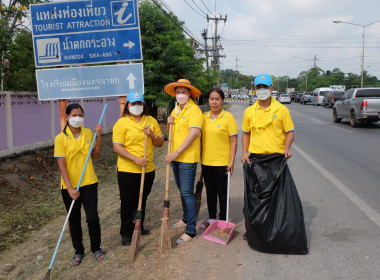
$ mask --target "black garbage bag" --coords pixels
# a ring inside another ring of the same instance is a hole
[[[260,155],[254,154],[250,156],[250,163],[244,163],[245,190],[244,201],[244,211],[247,240],[250,247],[255,250],[266,253],[285,254],[299,254],[303,255],[308,254],[307,240],[302,205],[294,182],[283,154]]]

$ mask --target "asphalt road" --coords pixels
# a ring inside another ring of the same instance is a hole
[[[318,106],[294,104],[288,104],[295,126],[295,140],[292,148],[293,158],[288,162],[301,198],[303,206],[310,253],[305,256],[277,255],[260,253],[250,249],[242,237],[245,231],[243,212],[243,173],[240,161],[241,155],[241,131],[239,132],[238,149],[235,170],[231,180],[231,221],[236,224],[234,237],[227,247],[199,238],[189,248],[189,279],[318,279],[380,279],[380,174],[379,170],[380,162],[380,123],[352,129],[347,121],[337,125],[332,122],[332,110]],[[229,111],[235,116],[240,129],[243,113],[249,103],[234,102]],[[208,218],[205,197],[203,197],[202,208],[199,217],[200,221]]]

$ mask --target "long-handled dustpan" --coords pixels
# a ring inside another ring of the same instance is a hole
[[[227,191],[227,198],[226,217],[226,221],[221,220],[217,220],[211,223],[207,230],[203,233],[202,238],[218,243],[223,245],[227,245],[228,243],[232,238],[234,234],[234,232],[235,224],[228,221],[229,215],[229,207],[230,185],[230,172],[228,172]]]

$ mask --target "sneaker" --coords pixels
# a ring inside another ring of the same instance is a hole
[[[243,240],[247,240],[247,237],[245,232],[243,235]]]
[[[123,238],[122,236],[122,240],[121,243],[123,246],[127,246],[131,245],[132,238],[128,236],[124,236]]]

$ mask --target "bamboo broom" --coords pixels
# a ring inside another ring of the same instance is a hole
[[[170,163],[168,163],[166,167],[166,174],[165,195],[164,204],[163,215],[161,219],[162,223],[161,224],[161,229],[158,247],[158,253],[161,255],[170,253],[171,249],[171,236],[170,232],[169,209],[170,205],[169,194],[169,189],[170,167]],[[172,124],[170,124],[169,127],[169,137],[168,150],[167,154],[169,155],[171,153],[172,135]]]
[[[145,175],[145,167],[142,167],[142,172],[141,176],[140,189],[138,207],[135,218],[135,226],[132,238],[131,245],[129,252],[129,256],[128,258],[130,263],[134,263],[135,260],[139,252],[140,248],[141,227],[142,211],[142,203],[144,187]],[[147,149],[148,135],[145,135],[144,154],[144,159],[146,159],[147,155]]]

